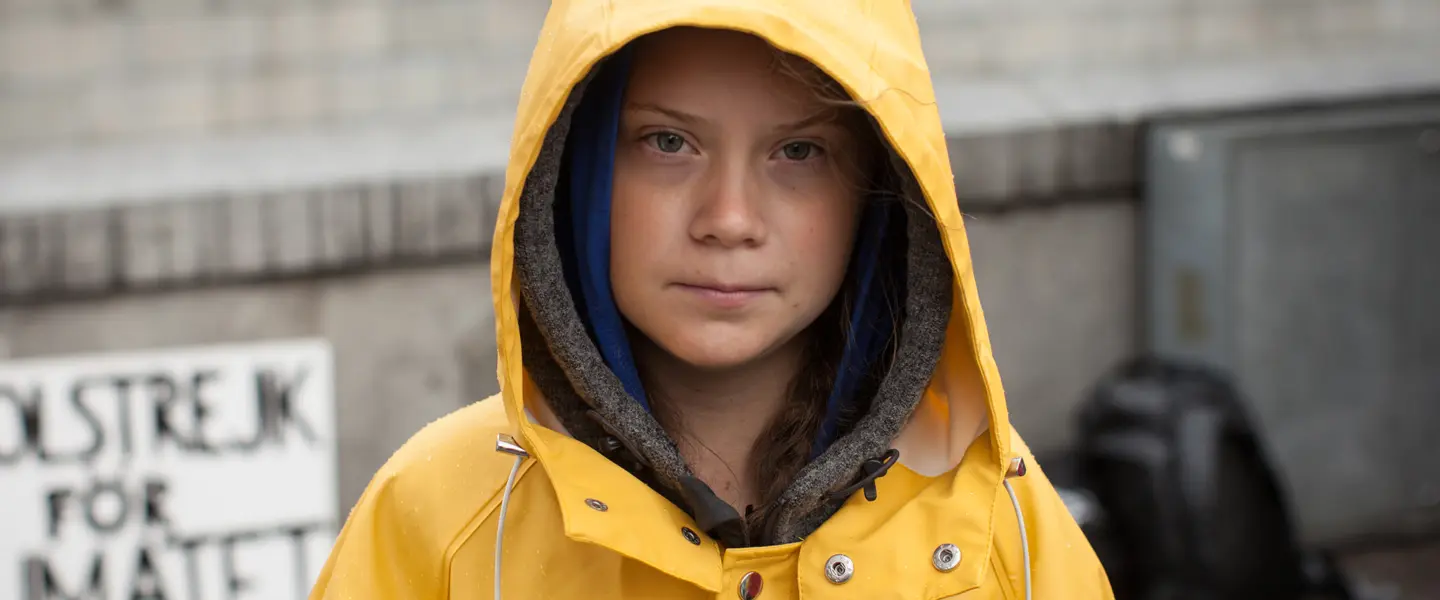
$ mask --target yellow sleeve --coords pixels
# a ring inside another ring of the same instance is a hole
[[[420,532],[421,524],[408,521],[395,502],[393,480],[383,472],[373,480],[349,515],[310,594],[310,600],[344,600],[437,599],[446,597],[442,585],[442,562],[435,551],[416,541],[428,538]]]
[[[449,558],[452,548],[489,506],[495,506],[513,462],[508,454],[475,449],[475,439],[490,439],[509,428],[503,403],[496,398],[469,405],[429,424],[405,443],[378,471],[348,517],[311,592],[310,600],[436,600],[449,597]]]

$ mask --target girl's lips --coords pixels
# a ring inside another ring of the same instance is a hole
[[[772,290],[768,288],[750,288],[730,286],[718,286],[678,283],[676,286],[707,304],[720,308],[733,309],[743,307]]]

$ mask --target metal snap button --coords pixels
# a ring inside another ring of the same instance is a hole
[[[854,569],[852,560],[847,556],[842,554],[832,556],[827,560],[825,568],[826,576],[829,581],[835,584],[842,584],[848,582],[853,575]]]
[[[687,527],[682,527],[682,534],[686,540],[695,545],[700,545],[701,539],[695,531]]]
[[[604,512],[608,510],[608,507],[605,503],[593,498],[589,498],[585,500],[586,505],[597,511]]]
[[[763,588],[763,578],[759,573],[751,571],[745,574],[740,580],[738,591],[739,597],[743,600],[753,600],[759,596]]]
[[[932,556],[932,563],[935,568],[942,572],[949,572],[955,569],[959,564],[961,560],[962,554],[959,548],[955,544],[945,543],[936,548]]]

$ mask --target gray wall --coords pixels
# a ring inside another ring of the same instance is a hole
[[[359,275],[190,290],[181,292],[132,294],[26,308],[0,308],[0,358],[42,356],[318,336],[329,341],[334,350],[339,447],[340,515],[346,514],[373,474],[389,455],[422,426],[470,401],[498,392],[488,263],[474,262]]]
[[[0,150],[63,142],[95,143],[158,136],[186,136],[235,133],[268,128],[303,127],[428,119],[460,113],[510,109],[548,2],[522,0],[245,0],[0,0],[0,123]]]
[[[286,192],[221,195],[100,208],[0,214],[0,359],[281,338],[322,337],[334,344],[340,444],[341,506],[348,507],[383,461],[423,424],[496,391],[493,302],[490,296],[488,253],[500,196],[498,176],[446,177],[397,181],[358,182]]]
[[[509,114],[548,2],[535,0],[0,0],[0,153],[38,145],[110,143],[154,137],[189,137],[302,127],[344,127],[494,113]],[[1195,2],[1171,0],[913,0],[931,65],[942,84],[999,80],[1020,81],[1055,73],[1094,73],[1177,66],[1190,63],[1313,60],[1436,47],[1434,31],[1440,30],[1440,5],[1430,0],[1222,0]]]
[[[1013,423],[1037,453],[1063,447],[1073,441],[1073,409],[1102,374],[1133,355],[1137,348],[1136,241],[1136,201],[1122,197],[1003,213],[974,213],[966,222],[971,241],[979,289]]]

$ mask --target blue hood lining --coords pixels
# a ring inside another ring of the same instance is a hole
[[[587,329],[605,361],[627,391],[647,412],[652,411],[629,345],[627,326],[614,301],[610,283],[610,226],[614,165],[621,109],[631,61],[631,50],[626,47],[604,62],[577,109],[566,145],[568,163],[565,194],[569,199],[568,214],[557,215],[557,231],[566,278]],[[899,288],[881,265],[890,241],[896,203],[873,199],[864,210],[846,285],[850,291],[849,321],[835,383],[826,405],[826,414],[812,449],[812,459],[820,455],[840,434],[844,417],[865,399],[855,397],[898,326],[900,300],[886,293]]]
[[[624,89],[628,76],[631,51],[626,47],[604,63],[577,110],[567,142],[570,210],[573,251],[566,259],[568,270],[577,274],[572,283],[572,293],[578,282],[577,307],[606,363],[618,377],[628,394],[639,402],[647,412],[651,410],[630,349],[625,324],[613,299],[610,282],[610,222],[615,154]]]

